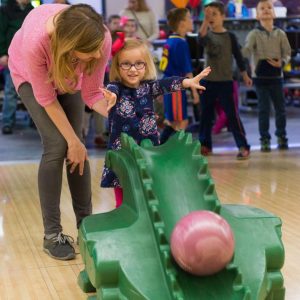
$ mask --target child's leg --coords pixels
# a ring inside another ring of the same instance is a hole
[[[227,122],[228,122],[226,115],[224,111],[220,105],[218,101],[215,104],[215,109],[217,114],[217,118],[213,127],[212,132],[215,134],[219,134],[224,127],[227,126]]]
[[[228,120],[229,121],[229,125],[232,131],[236,144],[238,148],[244,147],[247,149],[251,148],[250,147],[247,142],[245,131],[241,120],[239,116],[239,113],[237,108],[234,103],[233,94],[233,86],[232,82],[222,82],[218,91],[219,93],[220,104],[225,112]]]
[[[201,110],[202,114],[200,119],[199,138],[201,145],[206,147],[212,150],[212,138],[211,133],[212,129],[212,125],[214,118],[214,114],[215,100],[217,96],[218,85],[216,89],[215,83],[203,81],[202,85],[206,86],[206,90],[204,93],[200,95],[200,100]]]
[[[123,192],[122,188],[118,187],[115,187],[114,190],[116,202],[116,208],[117,208],[122,204],[123,200]]]
[[[276,129],[275,133],[277,137],[284,138],[286,138],[286,118],[285,101],[283,92],[283,88],[282,84],[278,83],[272,85],[270,89],[271,98],[274,106],[275,114],[275,121]]]
[[[259,127],[260,139],[263,140],[270,140],[271,138],[269,131],[270,113],[271,109],[270,100],[270,88],[269,86],[261,85],[256,85],[256,91],[258,102],[258,117]]]
[[[167,141],[170,136],[174,134],[177,130],[186,129],[188,124],[187,115],[187,101],[185,91],[179,91],[164,96],[165,112],[165,117],[167,121],[172,125],[170,126],[166,126],[162,133],[161,138],[161,144]]]
[[[213,128],[213,133],[218,134],[224,127],[228,127],[228,120],[224,111],[218,102],[216,102],[216,109],[218,117]],[[238,87],[238,83],[235,79],[233,82],[233,98],[235,107],[238,112],[239,93]]]
[[[169,137],[175,133],[176,133],[176,132],[171,125],[166,125],[162,132],[160,136],[160,144],[164,144],[169,138]]]

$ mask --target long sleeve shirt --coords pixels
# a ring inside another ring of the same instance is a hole
[[[204,46],[204,50],[205,66],[211,66],[213,71],[204,80],[213,81],[226,81],[233,80],[233,58],[234,58],[241,72],[246,70],[243,57],[241,53],[239,45],[235,36],[232,32],[225,31],[221,33],[217,33],[210,31],[203,37],[199,36],[199,43]]]
[[[22,83],[27,82],[32,85],[34,95],[38,103],[43,107],[50,104],[55,101],[57,94],[63,93],[57,89],[53,82],[50,82],[48,74],[52,59],[50,44],[50,38],[46,30],[46,23],[49,18],[69,6],[58,4],[44,4],[33,10],[29,13],[20,29],[15,35],[9,48],[9,66],[14,84],[17,90]],[[90,75],[85,73],[80,63],[77,66],[75,71],[79,79],[75,90],[81,90],[81,94],[84,102],[90,107],[96,102],[104,97],[99,88],[103,85],[105,70],[111,51],[111,36],[107,29],[105,36],[102,49],[102,56],[94,72]]]
[[[285,65],[290,59],[291,55],[291,48],[285,32],[275,26],[271,32],[266,30],[261,26],[257,28],[250,31],[246,38],[245,46],[243,47],[242,52],[245,57],[250,58],[252,69],[252,76],[257,77],[255,70],[260,60],[273,59],[281,59]]]

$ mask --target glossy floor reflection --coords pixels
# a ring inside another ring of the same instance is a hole
[[[80,255],[74,260],[66,262],[53,260],[42,252],[42,240],[43,232],[36,183],[36,177],[38,166],[35,162],[20,163],[0,164],[0,299],[86,299],[86,295],[82,293],[77,284],[77,275],[83,267]],[[252,152],[250,161],[237,161],[233,151],[218,153],[208,158],[209,169],[214,180],[218,196],[222,203],[234,203],[252,205],[269,211],[279,216],[283,222],[282,230],[286,256],[283,274],[285,279],[286,295],[287,300],[300,300],[300,235],[299,231],[300,193],[299,181],[300,175],[300,148],[294,148],[288,151],[282,152],[274,150],[269,154],[264,154],[256,151]],[[99,180],[104,159],[92,159],[91,163],[94,212],[110,211],[114,206],[112,193],[107,189],[99,189]],[[70,201],[69,192],[64,178],[61,209],[64,229],[66,233],[76,237],[75,220]]]

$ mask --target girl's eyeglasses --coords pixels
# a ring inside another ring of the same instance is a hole
[[[140,70],[144,68],[145,68],[146,64],[145,62],[136,62],[133,64],[132,64],[128,62],[124,62],[124,63],[119,64],[119,67],[124,70],[129,70],[134,66],[136,70]]]

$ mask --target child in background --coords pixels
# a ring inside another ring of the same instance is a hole
[[[113,43],[112,46],[112,56],[114,56],[124,44],[124,41],[126,41],[130,39],[137,39],[138,37],[137,35],[138,25],[135,19],[129,19],[128,17],[124,16],[122,16],[120,22],[120,27],[122,31],[116,33],[117,37]]]
[[[164,72],[164,77],[179,76],[191,78],[193,77],[191,60],[189,47],[185,37],[187,33],[193,30],[193,22],[189,10],[185,8],[174,8],[169,11],[167,15],[168,24],[173,32],[167,40],[163,50],[163,55],[160,64],[160,69]],[[175,131],[184,129],[188,126],[187,105],[187,97],[185,91],[177,91],[177,92],[170,94],[164,96],[165,121],[167,121],[167,125],[163,131],[161,137],[161,143],[164,143]],[[199,103],[199,95],[196,89],[192,89],[193,99],[193,103],[195,104]]]
[[[199,85],[199,80],[209,74],[211,68],[207,68],[195,77],[190,79],[182,77],[172,77],[159,80],[156,80],[156,71],[150,51],[146,43],[138,39],[131,39],[125,42],[113,58],[110,73],[110,79],[111,83],[107,85],[107,90],[104,90],[106,99],[111,101],[115,99],[117,104],[109,111],[109,125],[110,135],[108,145],[108,149],[117,150],[121,148],[120,139],[121,133],[123,132],[134,138],[139,145],[143,139],[150,139],[154,145],[159,145],[159,139],[153,106],[153,99],[159,95],[180,90],[186,88],[190,88],[203,90],[204,88]],[[117,208],[122,202],[122,190],[118,179],[113,171],[104,166],[104,169],[101,182],[101,187],[114,187]]]
[[[112,38],[112,42],[114,42],[118,37],[116,33],[121,30],[120,24],[121,18],[119,15],[115,14],[114,15],[110,15],[107,21],[107,26],[111,34]]]
[[[200,123],[200,128],[199,139],[202,146],[200,151],[204,155],[209,155],[212,151],[212,125],[214,117],[215,102],[217,98],[229,121],[229,125],[239,151],[237,155],[237,159],[241,160],[249,158],[250,148],[247,141],[245,131],[242,123],[240,119],[238,111],[234,103],[233,94],[233,71],[232,73],[233,55],[241,72],[244,82],[249,86],[253,83],[247,74],[245,65],[239,47],[238,43],[234,34],[229,32],[224,28],[223,24],[225,17],[224,3],[217,1],[211,2],[205,7],[205,17],[199,31],[199,41],[204,47],[205,64],[210,65],[214,71],[202,83],[206,87],[206,91],[201,97],[200,105],[201,103],[202,113]]]
[[[138,38],[137,32],[138,30],[138,25],[135,19],[128,19],[124,20],[123,31],[125,32],[125,36],[127,39],[134,38]],[[121,17],[124,18],[126,17]]]
[[[274,27],[274,22],[275,14],[272,2],[271,0],[260,0],[257,5],[257,18],[260,22],[260,26],[249,33],[246,39],[246,43],[242,53],[247,57],[251,57],[253,66],[252,70],[258,101],[258,110],[259,130],[262,152],[271,152],[270,144],[271,136],[269,132],[269,121],[271,109],[270,102],[272,101],[275,111],[275,119],[276,129],[275,134],[277,138],[278,149],[283,150],[288,149],[288,142],[286,130],[286,120],[285,103],[283,91],[283,81],[282,66],[289,61],[291,54],[291,48],[285,32],[278,28]]]

